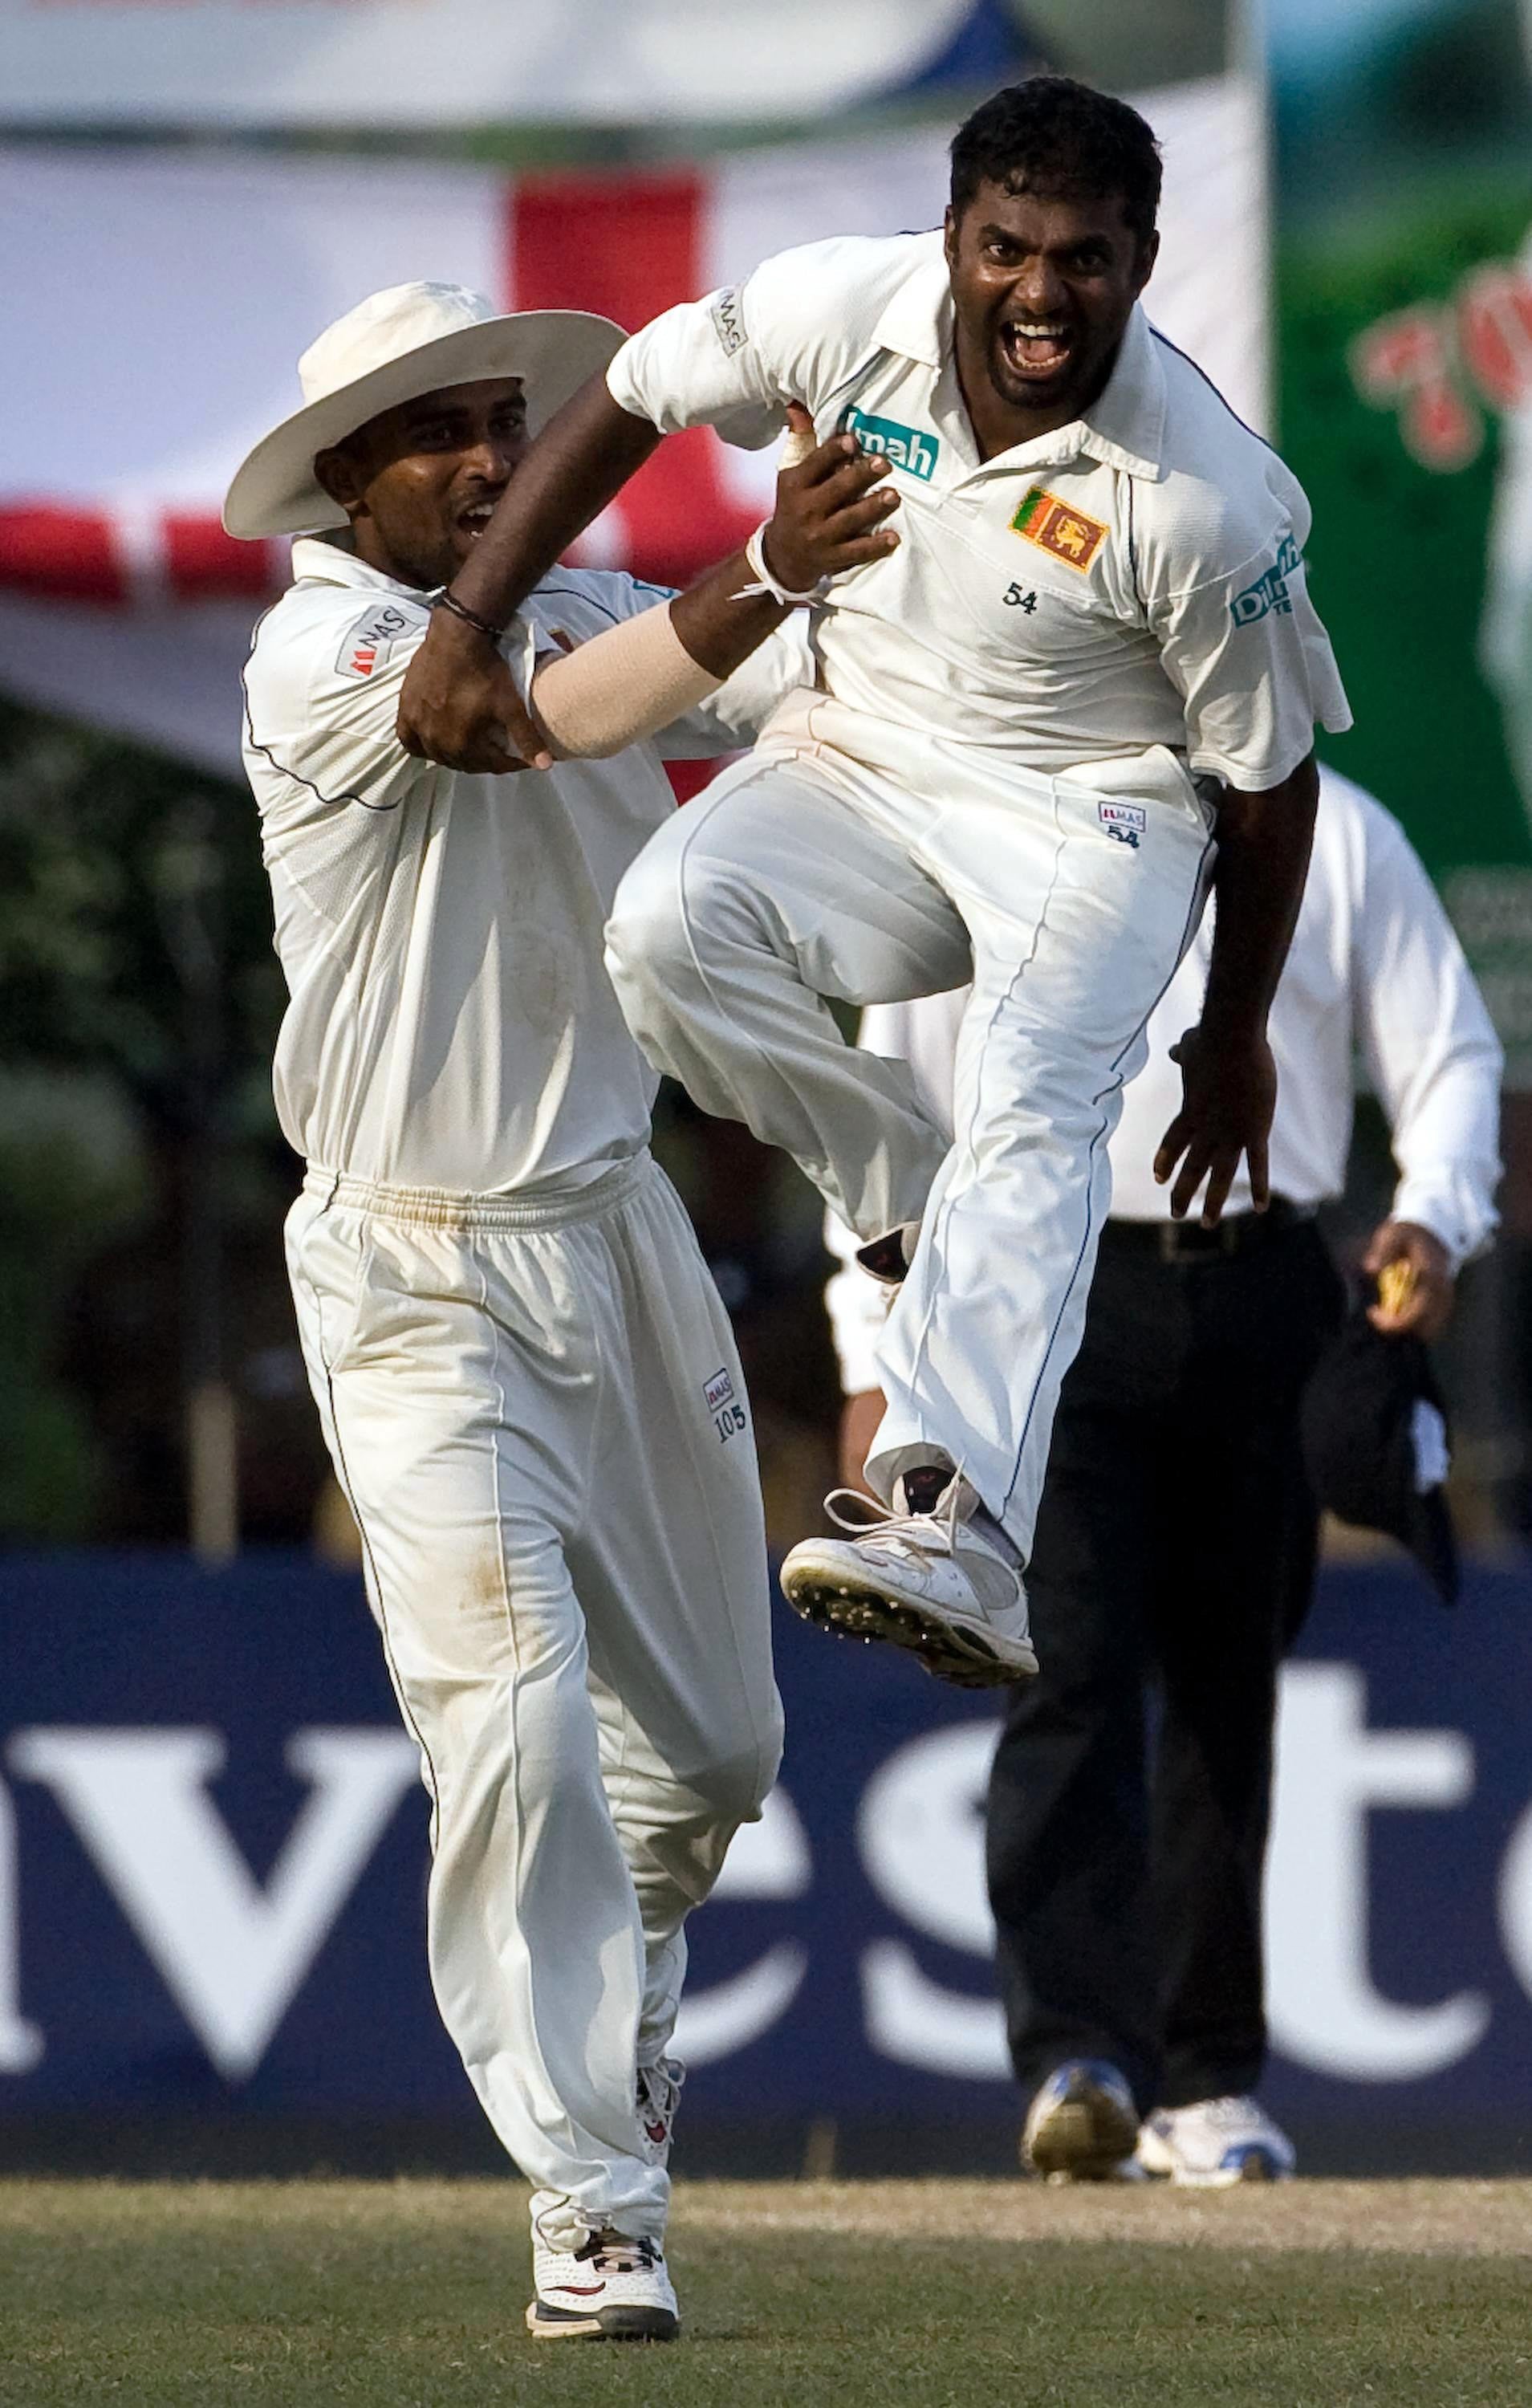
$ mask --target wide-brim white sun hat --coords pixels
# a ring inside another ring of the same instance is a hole
[[[347,514],[324,491],[314,475],[314,459],[382,412],[432,391],[467,381],[513,377],[523,380],[533,435],[592,376],[605,368],[626,336],[612,321],[591,313],[557,309],[497,315],[487,298],[462,286],[419,281],[388,288],[369,296],[322,332],[299,361],[298,375],[305,404],[256,444],[231,480],[223,507],[223,527],[244,539],[344,527]]]

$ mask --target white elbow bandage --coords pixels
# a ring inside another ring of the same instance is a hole
[[[607,757],[670,724],[714,692],[723,681],[694,661],[676,634],[668,605],[654,607],[579,646],[573,652],[545,662],[535,672],[531,694],[532,707],[555,752],[570,759]]]

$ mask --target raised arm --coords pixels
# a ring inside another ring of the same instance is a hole
[[[861,351],[888,297],[866,268],[868,251],[881,259],[884,284],[902,273],[903,247],[847,238],[801,248],[763,264],[743,289],[716,293],[666,311],[623,346],[603,377],[593,379],[549,422],[528,451],[451,589],[451,603],[472,615],[466,621],[438,608],[428,640],[414,659],[401,700],[397,735],[407,750],[460,769],[508,769],[507,729],[527,759],[540,744],[496,663],[492,637],[571,541],[608,505],[667,432],[706,423],[743,449],[764,448],[780,434],[788,403],[801,399],[812,409],[841,382],[848,358]]]
[[[1154,1176],[1162,1184],[1175,1177],[1170,1209],[1177,1219],[1185,1216],[1204,1179],[1208,1183],[1200,1218],[1205,1226],[1217,1225],[1242,1154],[1248,1158],[1253,1200],[1258,1211],[1268,1202],[1267,1142],[1277,1097],[1277,1072],[1267,1036],[1267,1021],[1296,925],[1307,874],[1318,794],[1318,775],[1311,755],[1279,784],[1257,794],[1226,789],[1219,810],[1213,890],[1217,908],[1210,964],[1202,1018],[1171,1051],[1182,1070],[1183,1102],[1155,1154]]]
[[[595,376],[552,417],[523,459],[468,560],[451,582],[451,596],[471,619],[439,606],[406,677],[395,726],[405,752],[466,771],[501,772],[520,765],[517,758],[545,767],[551,761],[493,638],[569,543],[613,497],[661,440],[658,429],[618,407],[601,376]]]
[[[581,757],[608,756],[677,721],[717,689],[783,620],[787,605],[759,577],[755,565],[740,551],[706,574],[685,592],[539,667],[532,690],[533,711],[558,753]],[[790,403],[788,458],[778,478],[776,507],[761,540],[766,576],[785,593],[802,594],[892,548],[898,537],[882,523],[898,505],[884,459],[861,455],[853,438],[842,435],[816,447],[808,412]]]

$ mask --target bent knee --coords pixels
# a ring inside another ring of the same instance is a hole
[[[666,828],[637,855],[618,884],[605,932],[607,967],[621,990],[623,980],[640,981],[647,973],[681,961],[688,952],[688,911],[676,848]]]
[[[783,1727],[780,1707],[774,1718],[759,1734],[751,1747],[715,1764],[702,1784],[704,1794],[709,1797],[720,1813],[737,1822],[756,1820],[778,1779],[782,1756]]]
[[[709,957],[737,951],[780,951],[784,942],[779,919],[759,874],[752,874],[725,853],[688,838],[685,810],[644,848],[619,883],[605,933],[609,970],[617,982],[643,982],[647,975],[660,979],[694,966],[699,945]]]

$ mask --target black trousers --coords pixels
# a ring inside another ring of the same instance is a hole
[[[1080,1354],[1064,1384],[1027,1585],[1041,1674],[1016,1690],[995,1765],[988,1812],[988,1870],[1011,2055],[1027,2095],[1065,2057],[1105,2057],[1128,2077],[1141,2112],[1252,2089],[1265,2061],[1261,1888],[1269,1813],[1273,1727],[1279,1659],[1308,1609],[1319,1518],[1301,1463],[1296,1417],[1302,1388],[1343,1312],[1342,1283],[1311,1222],[1262,1230],[1240,1251],[1167,1261],[1145,1230],[1107,1225]]]

